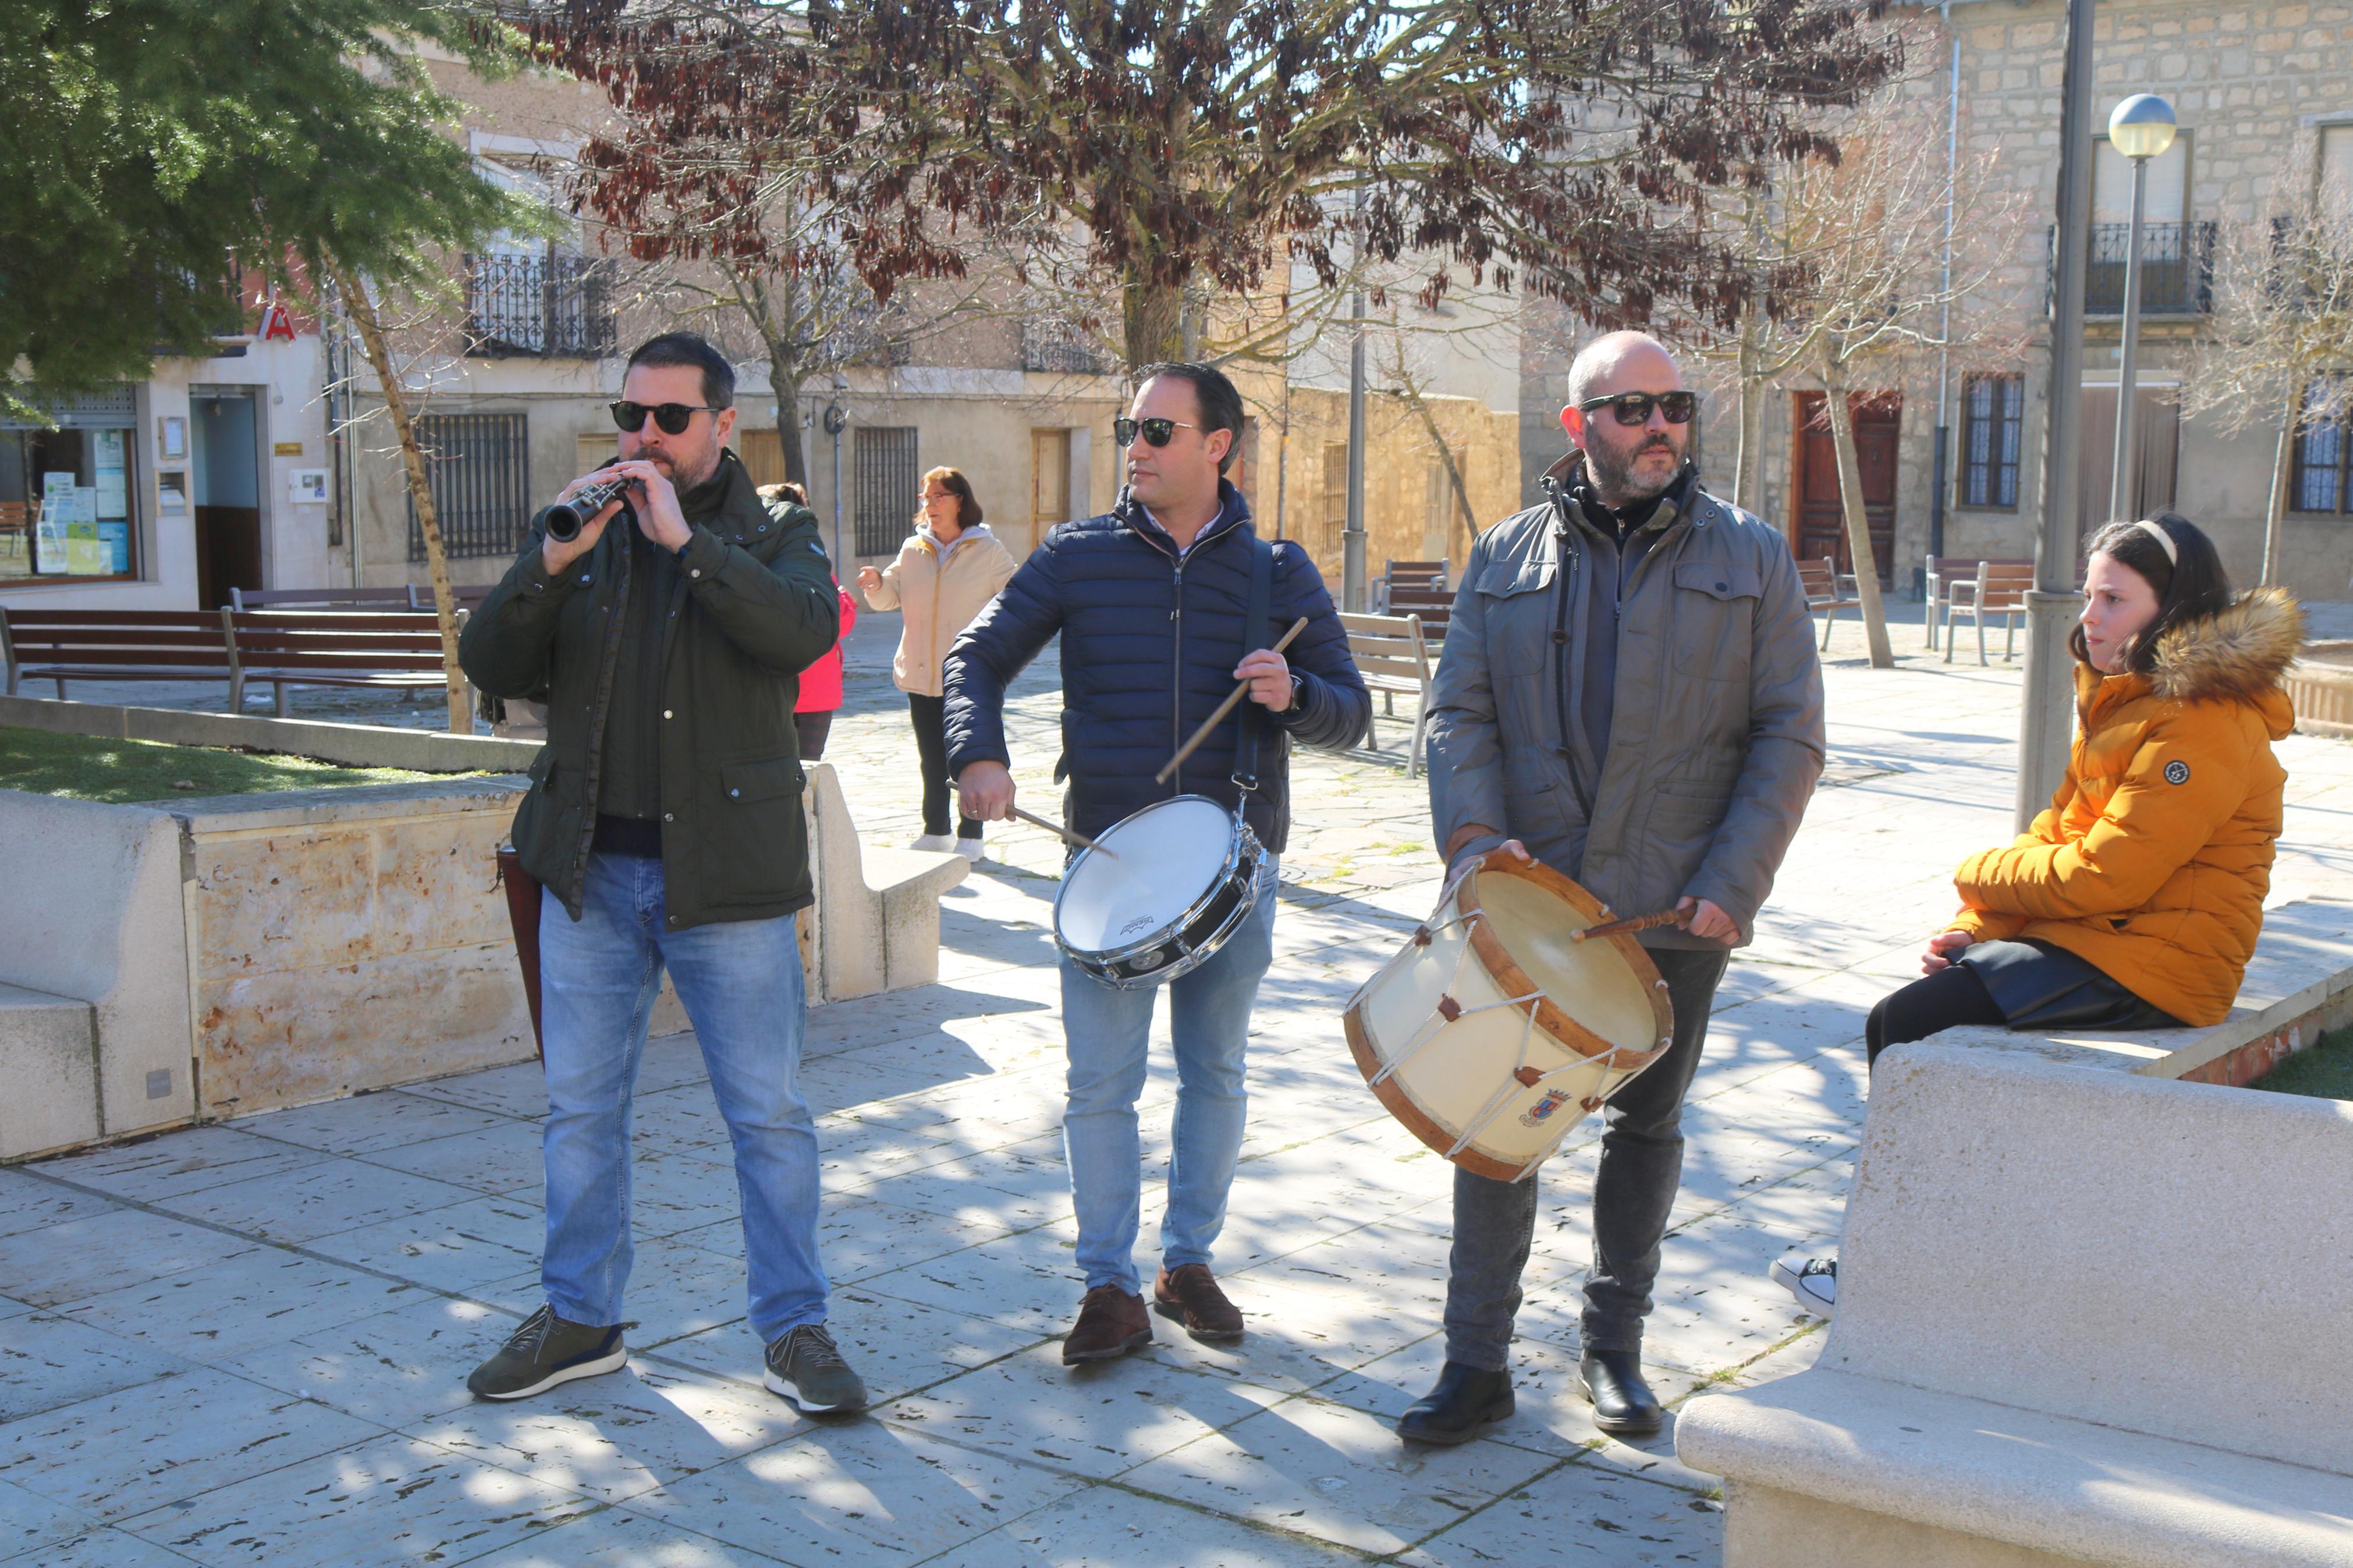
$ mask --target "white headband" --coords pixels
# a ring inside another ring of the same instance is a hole
[[[2178,547],[2167,531],[2158,523],[2146,520],[2139,520],[2133,526],[2145,531],[2156,538],[2162,546],[2170,564],[2179,567]]]

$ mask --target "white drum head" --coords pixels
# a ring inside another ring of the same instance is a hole
[[[1182,797],[1145,806],[1097,837],[1097,842],[1115,854],[1117,858],[1084,852],[1067,874],[1056,910],[1059,935],[1069,947],[1090,953],[1122,949],[1175,924],[1216,885],[1234,847],[1234,824],[1229,813],[1211,800]]]
[[[1578,943],[1569,938],[1591,922],[1533,880],[1506,875],[1481,876],[1475,889],[1491,931],[1529,977],[1583,1026],[1616,1047],[1646,1052],[1658,1046],[1656,1019],[1648,986],[1607,942]]]

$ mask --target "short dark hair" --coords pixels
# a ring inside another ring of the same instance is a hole
[[[2124,668],[2145,676],[2152,671],[2160,638],[2176,626],[2218,614],[2233,603],[2234,593],[2215,547],[2204,531],[2176,512],[2164,512],[2147,520],[2147,527],[2137,521],[2112,521],[2096,531],[2087,546],[2085,558],[2104,554],[2144,578],[2157,594],[2159,610],[2153,621],[2125,646]],[[2091,662],[2080,623],[2070,632],[2069,647],[2081,663]],[[2171,556],[2149,528],[2160,530],[2175,547]]]
[[[705,405],[721,410],[734,405],[735,374],[733,368],[712,344],[697,333],[681,331],[663,333],[643,342],[629,357],[624,372],[643,365],[657,367],[684,366],[700,369],[702,374],[702,394]]]
[[[1170,378],[1186,381],[1193,386],[1200,410],[1203,437],[1219,429],[1233,432],[1233,439],[1219,464],[1220,474],[1228,470],[1240,455],[1245,415],[1241,396],[1229,380],[1213,365],[1193,362],[1165,362],[1144,366],[1134,374],[1134,384],[1139,389],[1153,379]]]

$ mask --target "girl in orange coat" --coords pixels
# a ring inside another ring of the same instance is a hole
[[[1866,1021],[1867,1055],[1957,1026],[2001,1024],[2019,1029],[2141,1029],[2220,1023],[2228,1014],[2256,942],[2282,816],[2284,773],[2270,747],[2292,729],[2294,713],[2278,680],[2302,641],[2301,613],[2284,591],[2262,587],[2235,599],[2211,540],[2189,521],[2168,512],[2150,521],[2108,524],[2091,542],[2080,625],[2072,635],[2081,724],[2065,776],[2050,806],[2015,843],[1969,857],[1955,876],[1963,909],[1928,945],[1921,979],[1882,1000]],[[1826,1311],[1834,1300],[1835,1260],[1783,1258],[1772,1271],[1810,1310]]]

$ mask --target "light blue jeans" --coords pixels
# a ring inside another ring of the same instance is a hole
[[[1108,1283],[1138,1294],[1141,1281],[1133,1258],[1140,1226],[1142,1162],[1136,1104],[1145,1083],[1149,1037],[1156,997],[1166,991],[1171,1001],[1171,1029],[1179,1084],[1173,1130],[1169,1197],[1161,1227],[1163,1262],[1169,1268],[1208,1261],[1221,1227],[1246,1121],[1245,1056],[1250,1016],[1261,981],[1270,965],[1276,887],[1275,862],[1270,855],[1261,868],[1259,899],[1250,916],[1209,961],[1166,986],[1127,991],[1103,984],[1064,959],[1061,968],[1061,994],[1069,1068],[1064,1133],[1079,1235],[1076,1256],[1089,1290]]]
[[[545,1072],[550,1108],[544,1132],[546,1240],[542,1279],[549,1305],[565,1320],[598,1326],[622,1322],[624,1293],[632,1264],[630,1171],[632,1099],[661,977],[667,966],[697,1035],[717,1104],[731,1133],[745,1238],[750,1324],[766,1344],[799,1325],[826,1320],[828,1286],[818,1256],[818,1153],[811,1113],[797,1082],[806,1007],[803,972],[791,916],[665,930],[663,864],[658,859],[596,853],[588,858],[582,920],[575,923],[552,891],[543,895],[541,947]]]

